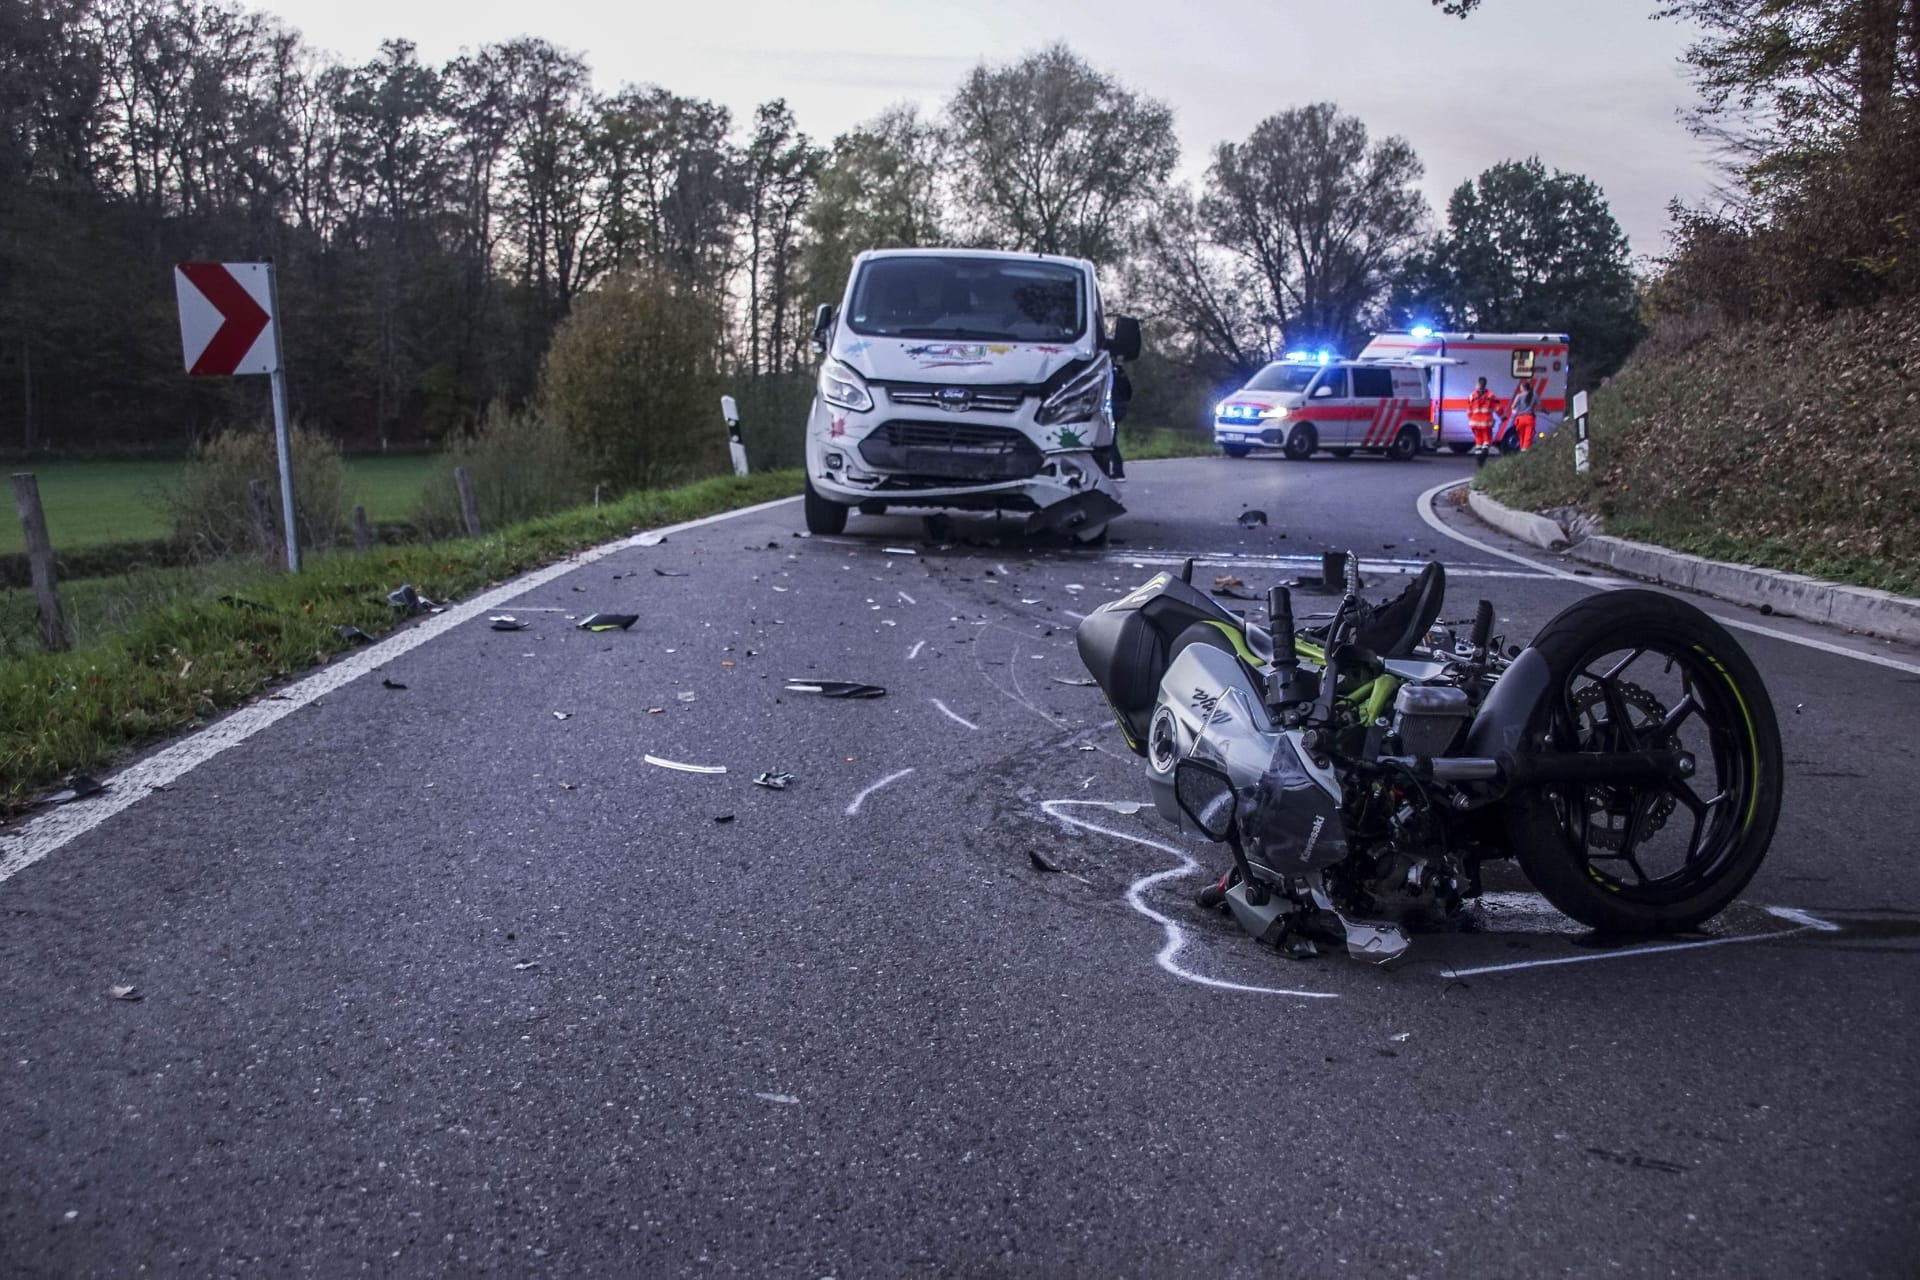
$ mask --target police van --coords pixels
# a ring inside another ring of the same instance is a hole
[[[1361,362],[1395,366],[1411,364],[1426,370],[1433,413],[1429,437],[1431,447],[1445,446],[1462,455],[1474,446],[1468,418],[1469,401],[1479,378],[1484,377],[1497,400],[1493,439],[1507,452],[1517,447],[1512,411],[1513,397],[1530,382],[1535,392],[1537,432],[1543,436],[1555,428],[1566,414],[1571,342],[1566,334],[1441,333],[1425,328],[1378,334],[1358,357]]]
[[[1305,459],[1321,449],[1343,458],[1363,449],[1403,461],[1416,456],[1432,436],[1426,369],[1410,362],[1341,360],[1292,352],[1285,358],[1265,366],[1240,389],[1215,406],[1215,442],[1230,457],[1244,457],[1256,450],[1279,450],[1292,459]]]

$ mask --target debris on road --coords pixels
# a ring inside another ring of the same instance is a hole
[[[713,822],[716,824],[727,824],[735,821],[735,816],[732,812],[713,816]]]
[[[643,760],[647,763],[671,770],[701,774],[724,774],[728,771],[725,766],[715,766],[701,765],[669,760],[645,753]]]
[[[527,629],[530,624],[511,615],[497,615],[489,619],[490,628],[497,631],[515,631]]]
[[[650,547],[659,545],[667,540],[667,536],[663,534],[652,532],[638,534],[635,540],[636,544],[641,547]]]
[[[785,790],[794,780],[794,775],[790,772],[775,770],[769,770],[763,772],[753,779],[754,784],[771,790]]]
[[[697,694],[693,691],[683,691],[676,694],[676,699],[681,702],[686,703],[691,703],[697,700]]]
[[[388,604],[394,608],[404,610],[407,617],[413,617],[420,613],[437,610],[439,606],[433,601],[421,595],[412,583],[406,583],[390,592],[387,597]]]
[[[1242,512],[1237,519],[1238,523],[1245,528],[1251,528],[1265,526],[1269,523],[1267,514],[1264,510],[1256,509],[1247,509]]]
[[[1028,853],[1029,859],[1034,868],[1042,872],[1058,874],[1062,871],[1061,867],[1050,860],[1038,851],[1029,849]]]
[[[796,1105],[800,1101],[796,1096],[784,1094],[756,1092],[755,1096],[761,1100],[780,1105]]]
[[[663,577],[684,577],[691,576],[685,571],[671,570],[655,567],[653,571],[655,575]]]
[[[916,556],[918,553],[915,549],[893,546],[882,547],[883,554]]]
[[[109,784],[103,783],[90,775],[82,773],[75,773],[67,778],[63,789],[37,802],[43,806],[64,804],[96,795],[107,788]]]
[[[130,1002],[137,1002],[143,999],[145,995],[134,985],[112,985],[107,988],[108,997],[117,1001]]]
[[[340,624],[335,627],[336,634],[351,645],[364,644],[374,643],[374,638],[356,626],[349,624]]]
[[[626,630],[638,621],[638,615],[607,613],[594,613],[576,624],[577,628],[594,632],[603,632],[616,629]]]
[[[660,706],[651,706],[646,709],[647,714],[660,714],[664,713],[665,708]]]
[[[1221,597],[1240,600],[1255,600],[1256,596],[1246,588],[1244,581],[1236,575],[1227,574],[1215,577],[1211,594]]]
[[[788,692],[814,693],[830,698],[871,699],[885,696],[886,690],[879,686],[855,682],[833,681],[816,681],[803,678],[790,678],[784,687]]]
[[[557,710],[552,712],[553,717],[557,720],[564,721],[570,718],[572,714],[571,712]]]
[[[524,961],[517,963],[513,966],[515,971],[525,971],[538,968],[540,962],[536,961]]]
[[[1053,683],[1075,687],[1091,687],[1098,683],[1090,677],[1052,677]]]
[[[396,690],[403,691],[409,687],[404,683],[396,681],[388,677],[383,677],[382,682],[382,687],[391,690]]]

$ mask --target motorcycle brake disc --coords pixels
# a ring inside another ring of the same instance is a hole
[[[1589,806],[1588,839],[1593,847],[1617,851],[1623,846],[1627,822],[1630,818],[1637,789],[1597,785],[1587,790]],[[1616,683],[1623,701],[1656,723],[1664,718],[1666,710],[1657,697],[1645,688],[1620,679]],[[1642,841],[1658,833],[1664,826],[1678,803],[1673,795],[1663,790],[1649,807],[1643,821]],[[1604,698],[1604,689],[1597,683],[1591,683],[1574,693],[1572,703],[1576,714],[1583,716]],[[1616,819],[1616,825],[1596,819]]]

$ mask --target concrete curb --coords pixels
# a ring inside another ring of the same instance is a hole
[[[1468,488],[1468,502],[1473,512],[1486,523],[1521,540],[1550,551],[1563,551],[1570,545],[1567,534],[1556,522],[1541,515],[1510,509],[1476,489]]]
[[[1469,507],[1485,522],[1524,541],[1632,577],[1688,590],[1730,602],[1893,640],[1920,644],[1920,600],[1874,589],[1834,583],[1799,574],[1720,561],[1605,535],[1592,535],[1569,542],[1566,533],[1546,517],[1515,511],[1478,491],[1469,490]]]

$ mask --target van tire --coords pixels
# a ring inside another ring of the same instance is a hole
[[[848,521],[849,507],[825,498],[816,492],[808,476],[804,482],[803,507],[808,533],[819,535],[838,535],[844,533]]]
[[[1305,460],[1313,454],[1318,445],[1316,429],[1309,423],[1303,423],[1296,426],[1288,435],[1283,451],[1286,457],[1296,461]]]
[[[1386,450],[1386,456],[1393,461],[1409,461],[1417,457],[1421,446],[1419,429],[1410,423],[1403,426]]]

